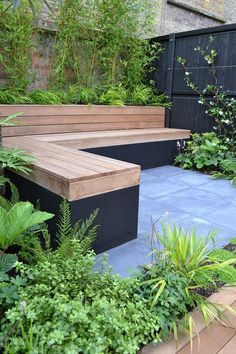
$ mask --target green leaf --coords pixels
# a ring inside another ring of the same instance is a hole
[[[18,259],[16,255],[12,254],[4,254],[0,255],[0,273],[6,273],[11,270],[14,266],[17,260]]]
[[[31,227],[37,224],[40,224],[49,219],[53,217],[54,215],[46,212],[36,211],[31,203],[27,202],[19,202],[14,205],[8,212],[2,207],[0,205],[0,246],[3,250],[7,249],[10,245],[19,243],[20,239],[27,230]]]

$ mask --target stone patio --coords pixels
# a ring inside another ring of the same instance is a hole
[[[173,166],[166,166],[143,171],[141,181],[140,190],[139,215],[138,238],[108,251],[107,250],[109,264],[113,267],[114,272],[118,273],[123,276],[127,276],[138,267],[138,264],[150,263],[150,235],[152,226],[151,219],[155,221],[166,212],[169,213],[167,223],[172,224],[180,225],[186,230],[196,229],[199,235],[206,235],[211,231],[217,230],[216,240],[217,246],[221,246],[227,243],[229,239],[236,236],[236,187],[232,186],[230,181],[220,180],[216,180],[209,176],[196,172],[184,170]],[[160,222],[157,226],[160,228]]]

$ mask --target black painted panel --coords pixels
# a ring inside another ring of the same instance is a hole
[[[171,118],[170,123],[170,127],[173,128],[190,129],[193,133],[198,132],[198,133],[202,132],[211,131],[213,127],[213,119],[211,118],[205,113],[206,107],[204,107],[198,103],[198,98],[194,97],[182,96],[174,96],[172,100],[173,100],[173,106]]]
[[[99,208],[99,213],[95,223],[99,225],[97,238],[93,245],[95,252],[100,253],[114,247],[122,244],[136,238],[137,236],[138,208],[139,190],[139,186],[127,188],[99,195],[92,197],[70,202],[73,223],[80,219],[85,219],[97,208]],[[13,182],[19,188],[21,200],[28,200],[34,204],[40,199],[41,209],[57,215],[61,198],[60,196],[22,177],[11,172],[7,172],[8,177],[10,177]],[[53,247],[56,247],[56,232],[57,216],[48,222],[49,228],[53,237]]]
[[[207,63],[202,57],[194,48],[200,45],[203,49],[209,46],[209,50],[213,48],[217,50],[216,68],[218,84],[222,86],[222,91],[228,92],[231,97],[236,97],[236,24],[233,24],[179,33],[168,36],[158,37],[151,40],[160,41],[163,46],[167,49],[171,39],[175,47],[175,51],[165,51],[160,58],[160,62],[155,64],[157,68],[152,78],[156,83],[156,87],[165,92],[171,87],[169,94],[173,104],[169,117],[171,127],[191,129],[194,132],[204,132],[212,129],[212,119],[206,116],[205,112],[206,107],[198,104],[197,94],[187,87],[184,78],[184,70],[181,65],[177,62],[177,56],[187,58],[189,71],[193,74],[193,79],[202,90],[208,83],[214,83],[209,75]],[[174,55],[174,62],[173,75],[164,75],[158,74],[158,68],[165,68],[166,73],[166,63],[170,62],[170,55]],[[209,44],[210,35],[214,38],[213,42]]]
[[[176,140],[172,141],[165,141],[146,143],[133,144],[125,145],[113,146],[97,148],[86,149],[85,151],[104,156],[114,158],[119,160],[128,162],[140,165],[142,169],[145,169],[157,167],[165,165],[173,164],[174,159],[177,154]]]

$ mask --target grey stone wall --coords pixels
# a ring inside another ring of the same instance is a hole
[[[175,32],[179,32],[197,29],[214,26],[232,23],[236,23],[236,0],[160,0],[161,6],[161,13],[157,17],[157,23],[156,32],[159,32],[159,35],[167,34]]]

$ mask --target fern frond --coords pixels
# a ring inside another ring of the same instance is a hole
[[[11,195],[10,199],[8,199],[2,196],[0,196],[0,206],[4,208],[5,210],[9,211],[13,205],[20,201],[18,189],[17,188],[11,181],[7,180],[6,183],[9,185],[10,189],[10,195]]]
[[[22,258],[29,263],[41,262],[48,258],[52,252],[51,245],[51,237],[47,227],[46,223],[45,223],[41,225],[39,230],[29,233],[28,237],[25,237],[25,242],[22,244],[20,254],[21,258]]]
[[[89,218],[88,218],[83,222],[82,222],[78,231],[77,237],[80,239],[84,239],[87,233],[94,222],[97,216],[99,209],[95,209],[93,213],[90,214]],[[98,227],[97,225],[96,228]]]
[[[81,243],[81,254],[84,255],[91,249],[92,244],[95,240],[96,238],[98,225],[95,225],[94,227],[89,230],[87,235],[80,241]]]
[[[11,194],[11,203],[14,204],[20,201],[19,193],[17,188],[11,181],[7,182],[9,183]]]
[[[11,206],[12,206],[11,202],[4,197],[2,196],[0,196],[0,206],[6,210],[8,210],[6,211],[10,210]]]
[[[60,204],[58,220],[56,238],[57,236],[57,241],[59,245],[62,244],[65,239],[70,237],[71,231],[71,212],[70,207],[68,202],[64,197],[62,201]]]

